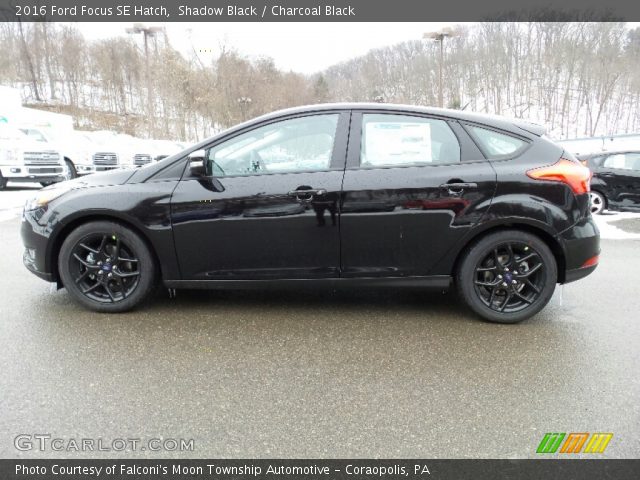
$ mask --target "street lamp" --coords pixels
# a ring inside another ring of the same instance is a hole
[[[236,99],[240,106],[243,122],[246,118],[246,108],[252,101],[253,100],[249,97],[240,97]]]
[[[439,99],[438,103],[441,108],[444,106],[443,93],[443,70],[444,56],[443,43],[445,38],[455,36],[456,32],[450,27],[445,27],[438,31],[434,32],[428,32],[423,34],[423,38],[428,39],[434,40],[439,42],[440,57],[439,62]]]
[[[163,31],[163,27],[146,27],[144,24],[136,23],[131,27],[126,29],[127,34],[143,34],[144,40],[145,66],[145,71],[147,90],[148,122],[149,137],[153,137],[153,123],[154,111],[152,103],[152,88],[149,62],[148,41],[148,37],[155,37],[157,33]]]

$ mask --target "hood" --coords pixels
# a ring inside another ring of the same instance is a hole
[[[135,170],[114,169],[109,171],[92,174],[64,182],[64,184],[75,188],[116,185],[121,185],[127,182],[135,172]]]

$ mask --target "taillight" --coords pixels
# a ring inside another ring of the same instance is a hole
[[[564,183],[568,185],[576,195],[587,193],[590,191],[590,185],[591,171],[576,161],[569,160],[561,157],[555,164],[532,169],[526,172],[528,177],[538,180],[556,181]]]

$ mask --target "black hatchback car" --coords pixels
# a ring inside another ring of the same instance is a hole
[[[85,177],[43,189],[25,207],[22,225],[25,266],[38,276],[66,288],[76,301],[97,312],[124,312],[145,300],[160,282],[167,288],[236,288],[310,284],[374,286],[406,285],[445,289],[455,284],[464,302],[483,319],[511,324],[536,314],[549,302],[557,283],[568,283],[590,274],[598,264],[599,234],[589,212],[589,170],[544,136],[541,126],[458,111],[380,104],[330,104],[283,110],[242,124],[161,161],[133,171],[117,171]]]
[[[640,151],[610,151],[578,156],[582,163],[590,168],[593,173],[591,184],[591,212],[597,214],[601,214],[605,208],[614,211],[621,211],[640,212]]]

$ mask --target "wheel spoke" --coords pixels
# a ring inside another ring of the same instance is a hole
[[[492,290],[488,301],[490,309],[492,307],[494,299],[496,294],[497,288],[493,288]]]
[[[525,262],[533,258],[538,256],[539,255],[535,252],[532,252],[527,255],[523,257],[518,259],[517,263],[520,263]]]
[[[128,262],[139,262],[139,260],[135,258],[129,258],[119,257],[118,256],[117,261]]]
[[[87,245],[83,243],[79,243],[78,246],[87,250],[92,253],[96,254],[100,253],[98,252],[100,251]]]
[[[77,253],[73,253],[73,257],[78,261],[84,266],[89,269],[93,269],[94,270],[100,268],[96,265],[94,265],[89,263],[85,260],[80,257]]]
[[[530,287],[538,294],[540,293],[540,289],[527,278],[525,278],[524,283]]]
[[[113,292],[112,292],[108,282],[107,281],[104,285],[106,291],[109,296],[112,303],[113,303],[116,301]]]
[[[75,279],[75,283],[77,284],[79,283],[87,277],[92,271],[88,269],[86,269],[80,276]]]
[[[126,278],[138,276],[140,275],[140,272],[138,271],[130,272],[126,272],[114,271],[114,273],[117,277],[122,278]]]
[[[495,265],[487,267],[479,267],[475,270],[478,272],[493,271],[497,269],[497,266]]]
[[[527,278],[531,276],[534,273],[542,268],[542,263],[539,263],[525,272],[520,273],[520,275],[519,276],[523,278]]]
[[[508,292],[504,301],[500,308],[500,312],[504,312],[505,309],[508,303],[512,297],[512,293],[510,292]]]
[[[112,258],[116,259],[116,261],[119,256],[120,252],[120,247],[121,243],[119,238],[116,238],[116,242],[115,249],[113,253]]]
[[[126,288],[122,278],[116,277],[116,282],[118,285],[121,291],[124,300],[125,299],[126,299],[127,294],[126,293]]]
[[[103,235],[98,251],[100,253],[104,253],[104,249],[106,245],[107,239],[107,235]]]
[[[514,292],[515,296],[516,296],[527,303],[527,304],[531,304],[532,302],[531,300],[524,296],[519,292],[516,291]]]
[[[94,290],[99,286],[102,284],[98,282],[95,283],[95,284],[82,291],[83,294],[86,294]]]
[[[475,280],[475,284],[480,286],[489,287],[493,287],[497,286],[500,282],[500,281],[501,280],[497,279],[493,282],[484,282],[477,280]]]
[[[507,249],[509,254],[509,258],[507,262],[505,263],[510,264],[515,263],[515,256],[512,245],[513,244],[507,244]]]

